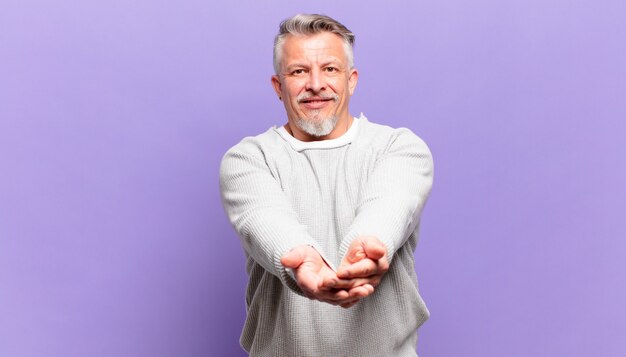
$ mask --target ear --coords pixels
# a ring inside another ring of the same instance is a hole
[[[350,70],[349,78],[348,81],[349,93],[351,96],[354,92],[358,81],[358,69],[354,68]]]
[[[271,78],[271,83],[278,97],[281,98],[282,96],[282,84],[278,75],[273,75]]]

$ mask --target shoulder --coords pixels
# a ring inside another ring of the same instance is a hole
[[[227,161],[235,157],[248,157],[252,159],[264,159],[268,153],[276,152],[282,146],[284,146],[284,142],[273,127],[265,132],[255,136],[244,137],[239,143],[227,150],[222,159],[222,166],[226,160]]]
[[[431,156],[429,148],[425,141],[408,128],[403,127],[395,128],[385,125],[374,123],[362,117],[359,130],[358,138],[355,142],[359,148],[385,152],[400,150],[408,150],[422,153]]]
[[[289,144],[281,137],[276,127],[271,127],[265,132],[255,136],[245,137],[238,143],[225,152],[222,158],[219,171],[221,179],[243,177],[254,172],[264,172],[269,173],[276,177],[277,175],[276,167],[279,162],[287,161],[292,154]]]

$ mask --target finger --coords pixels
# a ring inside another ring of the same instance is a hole
[[[352,301],[341,304],[339,305],[343,308],[347,308],[346,309],[351,307],[355,305],[360,300],[356,299],[358,300],[352,300]]]
[[[326,301],[324,301],[330,304],[337,305],[342,306],[340,305],[355,303],[359,301],[361,299],[359,298],[347,297],[347,298],[339,300],[328,299],[330,300]]]
[[[366,253],[363,249],[361,242],[358,240],[354,240],[351,244],[346,255],[345,260],[349,263],[354,263],[359,261],[367,257]]]
[[[323,300],[333,301],[337,301],[344,300],[349,298],[349,294],[348,289],[333,289],[328,290],[316,289],[310,289],[310,293]]]
[[[299,250],[295,249],[293,249],[281,257],[281,263],[284,267],[289,268],[296,268],[300,266],[304,260],[304,256],[301,254]]]
[[[347,266],[341,267],[337,273],[337,277],[345,279],[358,278],[363,278],[368,277],[377,273],[378,271],[377,262],[367,258]]]
[[[361,299],[366,297],[373,293],[374,289],[372,285],[369,284],[365,284],[367,285],[360,286],[349,290],[349,296],[352,298],[357,298]]]
[[[368,237],[364,240],[362,245],[366,255],[370,258],[374,260],[378,260],[385,256],[387,252],[386,246],[375,237]]]
[[[319,292],[314,295],[314,299],[335,305],[339,305],[348,301],[352,299],[348,291],[344,290],[339,290],[332,292]]]
[[[349,292],[345,290],[337,290],[331,294],[331,299],[338,301],[348,299],[350,296]]]
[[[324,290],[339,289],[349,289],[366,284],[373,284],[372,277],[364,278],[342,279],[336,278],[331,280],[324,283]]]
[[[349,294],[350,297],[355,298],[364,298],[368,296],[369,295],[369,291],[361,286],[350,289]]]
[[[364,284],[363,287],[367,289],[370,295],[375,291],[375,285],[369,284]]]
[[[335,275],[331,277],[326,277],[323,281],[320,286],[320,290],[328,291],[337,288],[343,288],[340,286],[338,286],[339,279]]]
[[[378,274],[380,275],[377,275],[370,277],[370,281],[369,284],[374,288],[375,288],[379,285],[382,278],[382,274]]]

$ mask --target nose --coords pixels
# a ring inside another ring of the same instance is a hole
[[[316,68],[313,68],[309,73],[306,89],[312,92],[316,93],[321,91],[325,88],[325,84],[324,79],[320,70]]]

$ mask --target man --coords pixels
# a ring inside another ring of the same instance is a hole
[[[286,109],[287,125],[272,128],[259,136],[246,138],[227,152],[222,160],[220,185],[225,209],[242,242],[247,258],[247,270],[250,277],[246,295],[247,317],[240,341],[243,347],[252,356],[416,356],[417,329],[430,315],[418,292],[413,256],[417,241],[419,218],[431,188],[433,171],[431,155],[424,142],[407,129],[395,129],[369,122],[362,114],[358,119],[350,116],[348,105],[357,83],[358,73],[353,64],[354,35],[339,22],[323,15],[297,15],[282,22],[274,46],[275,75],[271,79],[274,90]]]

